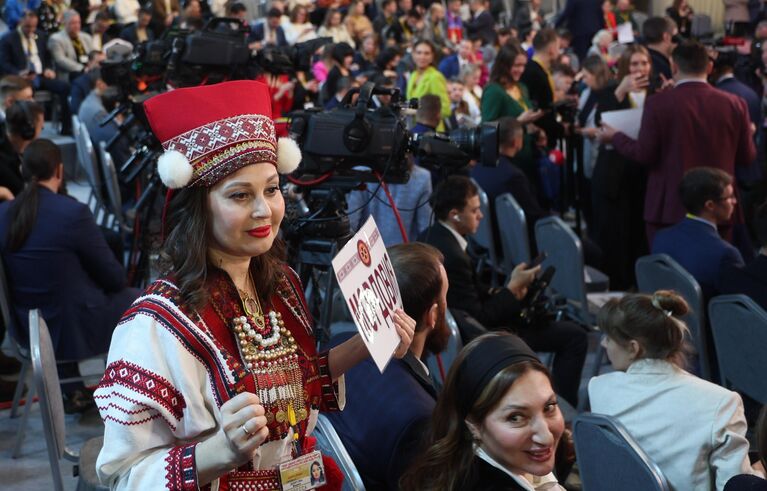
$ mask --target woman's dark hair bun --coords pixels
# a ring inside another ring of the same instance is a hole
[[[658,306],[661,310],[669,312],[675,317],[681,317],[689,313],[690,309],[688,304],[683,297],[674,291],[666,290],[658,290],[653,295],[654,303],[657,302]]]

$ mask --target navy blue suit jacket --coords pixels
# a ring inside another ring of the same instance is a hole
[[[253,26],[248,40],[249,43],[256,42],[260,42],[264,40],[265,36],[265,25],[263,21]],[[288,45],[282,26],[278,26],[276,30],[276,46],[280,46],[280,47]]]
[[[10,222],[10,202],[0,203],[0,239],[19,339],[26,345],[28,329],[28,310],[40,308],[49,328],[57,358],[62,359],[78,359],[106,352],[114,329],[122,314],[138,294],[138,290],[127,288],[125,271],[108,246],[88,207],[70,197],[56,194],[43,187],[39,188],[39,203],[37,219],[27,240],[18,251],[9,252],[6,245]]]
[[[716,88],[738,96],[745,100],[751,122],[756,126],[757,130],[755,137],[755,144],[759,147],[760,142],[757,137],[762,130],[762,119],[761,100],[757,93],[747,85],[734,77],[730,77],[716,84]],[[757,161],[753,161],[751,165],[745,166],[737,166],[735,170],[738,182],[745,183],[752,183],[760,180],[762,176],[761,168]]]
[[[368,490],[397,490],[399,479],[419,451],[422,438],[425,434],[435,405],[436,393],[431,381],[412,353],[408,353],[402,360],[392,359],[382,375],[370,357],[345,373],[346,390],[354,396],[348,398],[344,411],[326,413],[340,437],[355,464]],[[355,333],[343,333],[333,338],[331,345],[337,345],[351,337]]]
[[[29,68],[27,57],[22,46],[21,37],[16,29],[4,34],[0,40],[0,74],[5,75],[10,74],[17,75],[21,72]],[[38,33],[36,41],[38,54],[44,69],[52,68],[52,64],[47,47],[45,36]]]
[[[722,273],[721,289],[721,293],[726,294],[742,294],[747,295],[763,308],[767,311],[767,256],[760,254],[746,265],[741,267],[735,266],[727,266]]]
[[[439,70],[445,77],[448,80],[459,75],[460,70],[460,66],[457,53],[444,58],[439,64]]]
[[[699,283],[706,299],[721,292],[721,275],[725,268],[731,266],[743,266],[743,260],[739,251],[733,246],[721,238],[716,230],[708,224],[695,219],[685,218],[678,224],[661,230],[656,235],[652,245],[652,254],[664,253],[669,255],[688,271]]]
[[[602,2],[599,0],[567,0],[565,7],[558,16],[555,24],[557,28],[566,26],[573,35],[573,48],[579,58],[583,60],[590,45],[592,37],[603,27],[604,21],[602,10]]]

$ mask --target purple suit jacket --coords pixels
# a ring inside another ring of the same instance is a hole
[[[720,168],[731,175],[735,175],[735,165],[748,165],[755,158],[756,150],[753,142],[747,106],[741,98],[719,90],[703,82],[687,82],[677,87],[655,95],[647,99],[638,140],[634,140],[620,132],[614,136],[613,145],[619,153],[648,167],[648,180],[644,212],[644,221],[656,224],[675,224],[685,217],[685,211],[678,193],[678,188],[685,171],[693,167],[706,166]]]

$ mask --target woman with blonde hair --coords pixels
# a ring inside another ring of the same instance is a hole
[[[343,14],[339,9],[333,8],[327,9],[327,12],[323,24],[319,29],[318,33],[320,37],[330,37],[333,39],[333,43],[339,43],[344,42],[348,44],[353,48],[356,46],[355,42],[343,21]]]
[[[349,6],[348,12],[344,22],[348,31],[356,43],[360,43],[364,37],[374,32],[372,23],[369,18],[365,15],[365,4],[363,0],[353,0]]]
[[[753,474],[748,455],[749,445],[746,435],[747,426],[741,398],[738,394],[694,376],[684,370],[687,348],[688,328],[681,318],[690,311],[684,298],[673,292],[660,290],[652,294],[630,294],[622,298],[609,301],[598,313],[598,325],[604,334],[602,343],[616,372],[593,378],[588,385],[592,412],[613,416],[622,423],[640,446],[662,470],[672,489],[683,491],[722,489],[727,481],[736,474]]]

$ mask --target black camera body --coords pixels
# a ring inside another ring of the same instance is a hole
[[[341,107],[330,112],[306,111],[292,116],[291,129],[302,149],[303,159],[297,175],[323,175],[331,172],[335,175],[359,177],[361,181],[378,181],[376,175],[385,176],[386,182],[403,183],[409,179],[409,167],[406,157],[409,141],[409,133],[399,113],[398,101],[393,101],[394,106],[368,109],[368,102],[373,94],[391,90],[386,88],[376,93],[373,83],[368,83],[361,90],[357,105],[352,108]]]
[[[399,100],[399,90],[377,87],[369,81],[362,88],[350,90],[336,109],[326,112],[313,110],[293,113],[290,131],[302,149],[303,159],[294,177],[330,175],[345,177],[357,177],[360,182],[376,182],[380,180],[392,183],[405,183],[409,178],[410,165],[407,158],[409,153],[416,157],[421,165],[447,174],[468,165],[473,158],[486,166],[497,166],[498,152],[498,135],[496,123],[486,123],[477,128],[455,130],[448,135],[432,133],[413,135],[408,131],[402,116],[402,110],[406,107],[414,108],[417,103],[401,104]],[[377,94],[391,96],[390,104],[374,109],[369,107],[372,96]],[[359,96],[355,105],[351,107],[350,102],[357,92]]]

